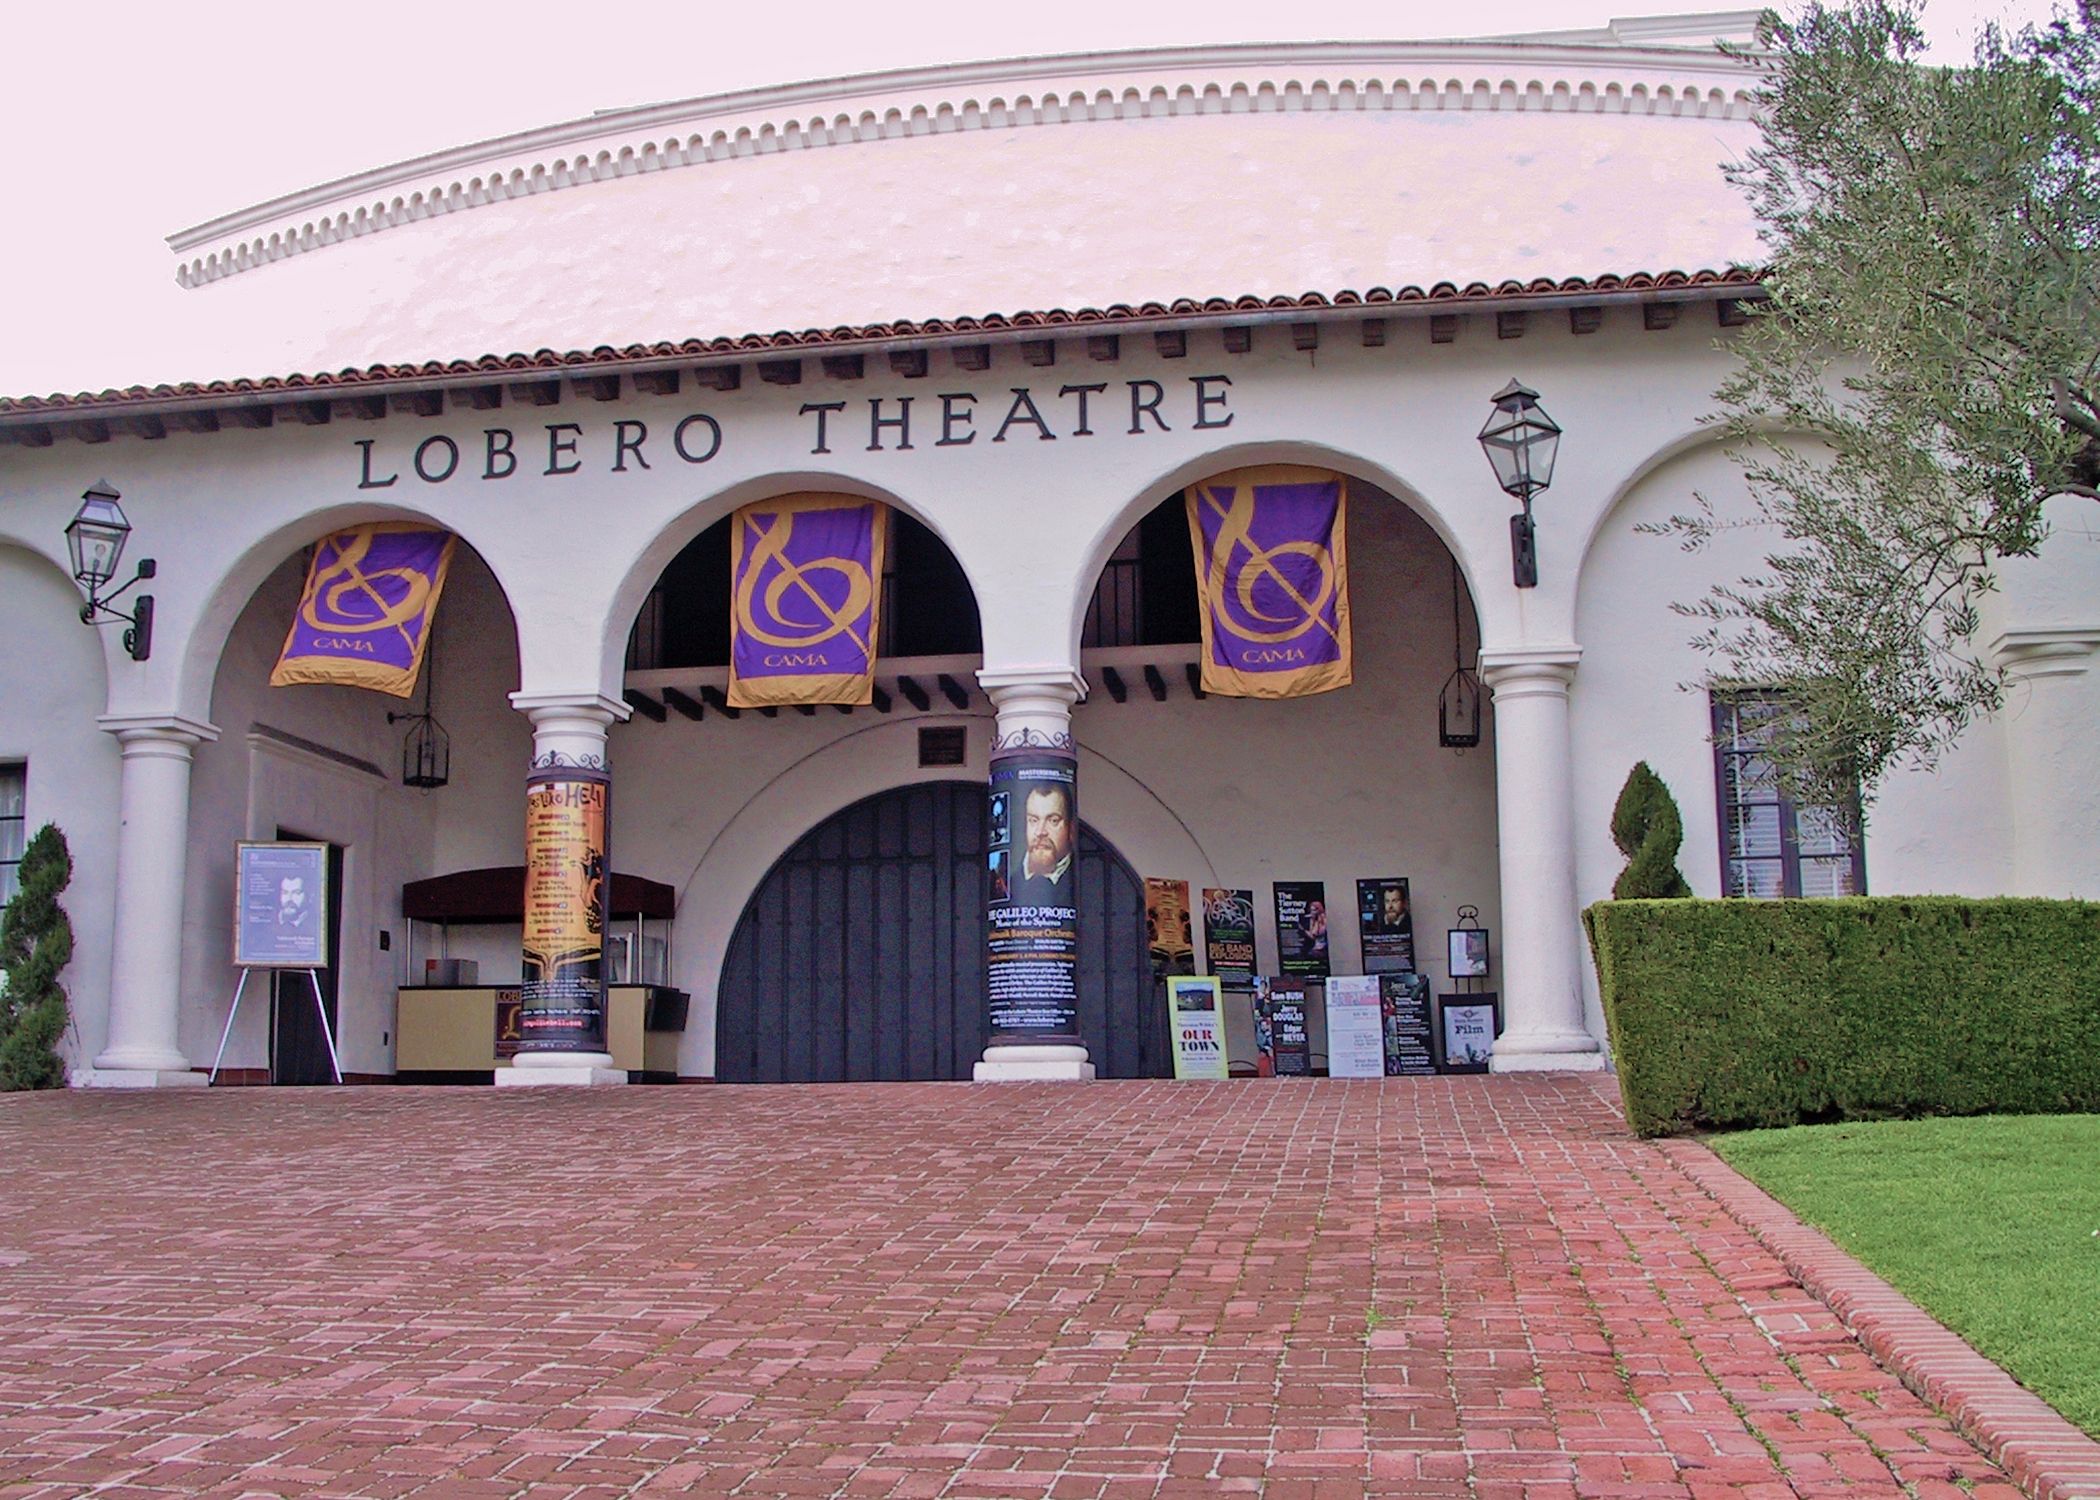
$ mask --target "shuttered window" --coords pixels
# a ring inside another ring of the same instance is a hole
[[[1827,897],[1865,894],[1865,872],[1857,805],[1841,808],[1796,803],[1785,792],[1763,751],[1775,724],[1789,711],[1783,702],[1765,695],[1734,693],[1713,697],[1713,730],[1719,803],[1723,895],[1756,897]]]

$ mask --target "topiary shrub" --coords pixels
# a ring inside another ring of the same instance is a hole
[[[1612,837],[1629,862],[1612,889],[1616,899],[1667,899],[1691,897],[1692,891],[1675,862],[1683,837],[1681,814],[1665,783],[1642,761],[1635,765],[1621,791],[1612,816]]]
[[[57,899],[70,880],[72,865],[65,839],[55,826],[47,824],[29,840],[18,868],[19,888],[0,918],[0,967],[5,970],[6,988],[0,995],[0,1091],[63,1087],[67,1076],[56,1046],[68,1023],[68,998],[58,979],[73,954],[71,923]]]

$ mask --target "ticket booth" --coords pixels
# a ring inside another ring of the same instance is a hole
[[[509,1067],[517,1049],[518,970],[525,884],[523,865],[458,872],[406,884],[402,889],[412,982],[397,991],[397,1079],[409,1083],[489,1083],[496,1069]],[[687,1023],[689,996],[669,985],[669,942],[677,895],[670,886],[631,875],[613,874],[606,948],[609,973],[606,1019],[608,1051],[633,1082],[676,1082],[678,1043]],[[484,972],[500,979],[484,984]]]

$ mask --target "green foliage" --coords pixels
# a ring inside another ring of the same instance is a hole
[[[71,878],[72,866],[65,839],[55,826],[47,824],[29,840],[18,868],[19,889],[0,917],[0,967],[6,971],[6,989],[0,996],[0,1091],[62,1087],[66,1073],[55,1049],[68,1021],[68,1001],[58,978],[73,955],[71,923],[57,899]]]
[[[1775,688],[1803,711],[1772,748],[1782,774],[1804,801],[1845,804],[1900,762],[1931,763],[1973,718],[2000,708],[2003,680],[1973,642],[1996,560],[2033,553],[2044,535],[2042,502],[2064,490],[2100,497],[2100,411],[2091,382],[2100,352],[2100,37],[2092,0],[2044,30],[1986,34],[1973,66],[1943,69],[1916,64],[1924,38],[1908,4],[1863,0],[1851,9],[1812,4],[1792,23],[1767,15],[1768,77],[1759,98],[1763,143],[1730,173],[1759,217],[1770,253],[1764,301],[1734,346],[1742,362],[1720,392],[1728,438],[1758,507],[1752,523],[1721,520],[1709,506],[1656,528],[1697,548],[1731,525],[1754,524],[1781,539],[1762,571],[1685,608],[1708,625],[1699,643],[1717,656],[1716,680]]]
[[[2093,1164],[2100,1159],[2100,1114],[2049,1117],[1996,1117],[1863,1123],[1740,1133],[1717,1139],[1713,1149],[1974,1346],[2095,1437],[2100,1437],[2100,1295],[2100,1212],[2093,1193]]]
[[[1770,901],[1610,901],[1585,912],[1614,1059],[1630,1123],[1639,1134],[1891,1116],[2100,1110],[2100,904],[2009,898],[1908,897]]]
[[[1666,785],[1643,760],[1632,769],[1614,808],[1611,827],[1614,843],[1629,862],[1614,884],[1613,896],[1620,899],[1662,899],[1690,897],[1691,889],[1675,863],[1683,835],[1680,811]]]

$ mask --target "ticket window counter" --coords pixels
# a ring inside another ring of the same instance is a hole
[[[479,983],[476,963],[451,956],[455,946],[490,951],[490,942],[455,939],[508,938],[501,947],[515,955],[522,922],[525,870],[515,866],[463,872],[408,884],[402,890],[403,915],[408,919],[410,971],[427,982],[402,987],[397,993],[396,1071],[399,1082],[464,1083],[492,1081],[495,1068],[510,1066],[516,1048],[518,985]],[[676,894],[670,887],[634,876],[614,874],[608,940],[607,1044],[615,1065],[636,1081],[676,1081],[678,1049],[689,1011],[688,995],[668,986],[670,929]]]

